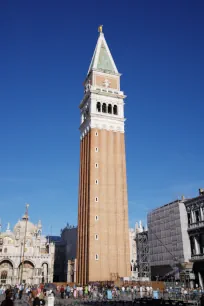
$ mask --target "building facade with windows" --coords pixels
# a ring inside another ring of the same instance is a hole
[[[22,282],[28,284],[36,284],[52,282],[53,280],[54,254],[54,250],[55,248],[53,243],[48,243],[47,239],[42,234],[42,226],[40,220],[37,225],[35,225],[29,221],[28,214],[25,214],[22,218],[14,227],[13,232],[10,228],[10,225],[8,224],[6,231],[0,233],[0,280],[1,284],[7,284],[14,285]]]
[[[49,236],[47,237],[49,241],[51,241],[55,243],[54,268],[54,277],[53,275],[54,282],[76,282],[76,260],[77,238],[77,227],[67,224],[61,231],[61,236]]]
[[[80,178],[79,187],[77,257],[77,283],[84,284],[94,281],[113,281],[121,277],[130,277],[130,262],[129,245],[128,212],[125,147],[124,124],[125,120],[124,115],[124,101],[125,97],[124,93],[120,88],[120,76],[102,31],[102,27],[100,27],[99,36],[89,69],[84,84],[84,95],[79,107],[81,114],[80,136],[81,140],[80,145]]]
[[[193,265],[193,271],[195,278],[195,283],[199,285],[200,287],[204,288],[204,190],[199,188],[199,196],[185,201],[186,208],[188,220],[188,232],[190,241],[191,249],[191,261]]]
[[[147,247],[144,247],[147,245],[148,241],[147,241],[142,233],[146,232],[146,231],[142,225],[142,221],[139,221],[139,223],[137,222],[136,221],[135,228],[130,228],[129,231],[130,254],[131,279],[133,280],[137,280],[139,281],[144,279],[145,276],[145,280],[149,280],[148,275],[148,273],[141,273],[144,261],[144,260],[148,261],[143,253],[147,251]]]
[[[141,281],[148,281],[151,279],[151,275],[149,257],[149,247],[148,234],[148,230],[143,228],[143,229],[136,234],[136,238],[137,254],[137,265],[138,279]]]
[[[169,279],[179,279],[181,270],[185,263],[189,263],[191,259],[191,250],[190,241],[187,229],[188,229],[188,221],[187,214],[185,206],[185,200],[184,199],[180,200],[177,200],[153,210],[148,215],[148,232],[149,254],[149,259],[151,271],[151,276],[153,280],[162,279],[162,280]]]
[[[179,279],[186,283],[188,282],[191,287],[196,285],[204,289],[204,190],[199,188],[199,196],[189,199],[182,198],[182,200],[178,200],[163,206],[154,210],[148,214],[149,245],[150,253],[151,274],[153,279],[157,278],[166,279]]]

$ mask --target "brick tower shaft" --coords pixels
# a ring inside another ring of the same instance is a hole
[[[100,31],[99,37],[84,85],[84,96],[80,104],[81,118],[80,133],[81,131],[80,158],[79,202],[78,207],[78,234],[77,257],[77,282],[81,284],[85,284],[96,281],[112,281],[118,279],[118,277],[126,277],[130,275],[129,250],[128,217],[128,207],[126,173],[125,140],[124,137],[124,101],[125,95],[120,89],[120,77],[102,31]]]

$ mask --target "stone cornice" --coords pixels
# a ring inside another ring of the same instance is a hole
[[[87,101],[91,95],[91,94],[96,95],[107,97],[109,97],[123,100],[124,99],[128,96],[124,95],[123,91],[119,91],[114,89],[108,88],[107,90],[106,88],[97,86],[98,87],[92,86],[91,86],[89,90],[89,91],[86,92],[83,98],[80,103],[79,108],[81,109]]]
[[[93,116],[81,124],[80,129],[81,134],[80,136],[81,140],[85,137],[90,130],[94,128],[95,129],[111,131],[116,132],[124,133],[124,123],[126,119],[124,118],[117,119],[115,120],[111,118],[108,121],[106,116],[104,119],[103,117],[99,118],[99,116]]]

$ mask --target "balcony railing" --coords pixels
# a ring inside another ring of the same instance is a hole
[[[188,225],[188,230],[192,230],[198,228],[204,227],[204,221],[197,221],[199,222],[192,223]]]
[[[204,254],[195,254],[197,255],[192,255],[191,258],[190,262],[191,261],[197,261],[204,260]]]

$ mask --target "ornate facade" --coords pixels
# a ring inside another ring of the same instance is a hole
[[[149,281],[150,277],[149,266],[149,257],[148,238],[147,229],[145,229],[142,225],[142,221],[139,221],[139,225],[137,221],[134,229],[132,228],[129,229],[130,251],[130,258],[131,274],[131,278],[132,280],[141,281]]]
[[[55,244],[55,251],[54,270],[54,274],[53,278],[54,282],[75,282],[76,280],[76,256],[77,234],[77,227],[68,225],[65,228],[61,230],[61,236],[50,236],[48,237],[49,241],[53,241]]]
[[[120,277],[130,277],[130,271],[129,236],[128,229],[128,212],[126,170],[124,124],[125,120],[124,115],[124,103],[125,95],[120,89],[120,74],[117,69],[100,26],[100,33],[91,63],[84,84],[84,96],[80,104],[81,118],[80,133],[81,131],[80,158],[80,177],[79,190],[77,256],[77,281],[82,284],[94,281],[109,281],[117,279]]]
[[[22,282],[29,284],[36,284],[52,282],[53,280],[53,275],[54,257],[55,247],[53,243],[48,243],[47,239],[42,234],[42,226],[40,220],[36,226],[27,219],[29,219],[26,213],[22,218],[14,227],[13,231],[11,231],[9,223],[6,231],[0,233],[0,280],[1,284],[9,284],[13,285]]]
[[[199,284],[200,287],[204,288],[204,190],[199,188],[199,196],[185,201],[186,211],[187,209],[188,223],[188,232],[190,240],[191,250],[191,261],[193,265],[193,269],[195,281],[196,284]]]

